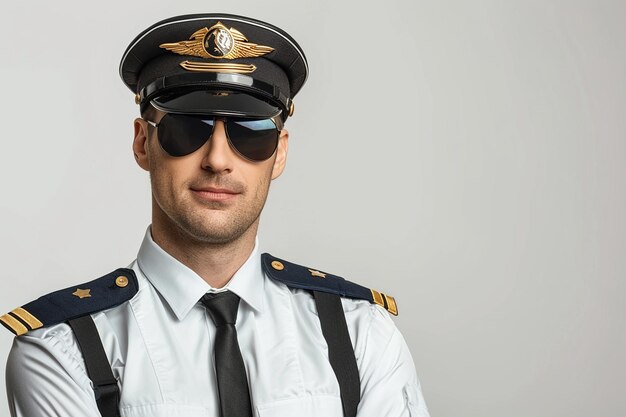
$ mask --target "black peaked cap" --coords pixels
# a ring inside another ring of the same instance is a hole
[[[135,95],[135,99],[143,111],[149,103],[166,112],[215,115],[254,117],[258,118],[276,116],[279,112],[284,120],[294,112],[293,99],[308,77],[308,65],[303,50],[291,36],[281,29],[262,21],[232,14],[211,13],[178,16],[163,20],[151,26],[139,34],[126,49],[120,63],[120,75],[124,83]]]

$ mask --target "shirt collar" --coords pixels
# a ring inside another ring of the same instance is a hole
[[[258,250],[258,236],[255,240],[255,245],[249,257],[223,288],[217,289],[212,287],[192,270],[165,251],[152,239],[150,225],[146,232],[137,257],[139,267],[145,276],[167,302],[179,320],[183,319],[206,292],[218,292],[226,290],[230,290],[235,293],[255,310],[262,311],[264,306],[264,275],[262,271],[260,256]]]

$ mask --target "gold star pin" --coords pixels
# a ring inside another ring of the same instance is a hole
[[[326,274],[316,270],[308,269],[314,277],[326,278]]]
[[[82,299],[82,298],[91,297],[90,290],[91,289],[83,289],[77,288],[77,290],[71,294],[73,295]]]

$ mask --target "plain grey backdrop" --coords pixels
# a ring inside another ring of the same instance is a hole
[[[262,248],[280,257],[331,272],[398,297],[400,314],[396,321],[409,344],[432,416],[468,417],[589,416],[616,417],[626,415],[626,331],[625,318],[626,270],[626,4],[622,1],[575,0],[485,1],[252,1],[224,2],[198,1],[4,2],[0,19],[1,58],[0,205],[2,283],[0,311],[8,311],[50,291],[89,280],[133,261],[150,218],[149,176],[135,165],[131,150],[132,122],[139,110],[118,75],[118,64],[125,47],[140,31],[164,17],[195,12],[231,12],[269,21],[290,33],[306,51],[312,73],[295,101],[296,111],[285,127],[291,132],[287,172],[273,184],[259,236]],[[4,329],[0,334],[0,357],[5,359],[13,339]],[[5,400],[1,399],[0,416],[9,416]]]

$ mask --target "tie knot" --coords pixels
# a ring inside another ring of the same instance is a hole
[[[240,297],[231,291],[226,291],[218,293],[207,293],[200,300],[206,308],[214,323],[218,327],[227,324],[235,325]]]

